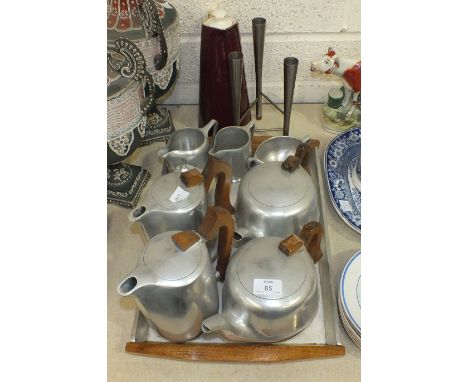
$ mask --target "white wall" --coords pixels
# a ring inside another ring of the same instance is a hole
[[[265,17],[267,21],[264,57],[263,82],[263,91],[277,102],[283,102],[283,59],[288,56],[293,56],[299,59],[294,101],[299,103],[324,102],[330,87],[340,85],[340,80],[335,77],[311,74],[310,69],[310,62],[319,58],[332,45],[341,57],[360,57],[360,0],[294,0],[290,1],[278,0],[169,0],[179,12],[181,28],[181,51],[180,74],[173,92],[165,104],[198,104],[199,56],[201,25],[209,10],[218,7],[226,9],[228,13],[239,21],[246,74],[250,101],[254,100],[255,90],[255,79],[251,20],[255,17]]]

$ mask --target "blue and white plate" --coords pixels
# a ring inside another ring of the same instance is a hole
[[[344,132],[336,137],[330,142],[325,151],[324,165],[329,194],[333,205],[341,218],[352,228],[359,233],[361,232],[361,200],[360,181],[358,185],[352,179],[356,177],[356,168],[359,168],[359,174],[360,176],[361,128],[355,128]]]

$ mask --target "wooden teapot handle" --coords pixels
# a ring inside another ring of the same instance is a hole
[[[207,240],[211,240],[218,236],[218,245],[217,250],[218,256],[216,269],[217,273],[217,277],[219,281],[224,281],[225,275],[231,252],[234,233],[234,219],[230,213],[224,208],[217,206],[209,206],[204,219],[198,229],[198,232]]]
[[[300,238],[304,241],[304,245],[315,263],[316,263],[322,258],[323,254],[320,247],[321,239],[324,233],[324,229],[322,225],[318,222],[313,221],[304,225],[302,229],[300,234]]]
[[[215,192],[215,205],[225,209],[232,214],[235,212],[235,208],[231,205],[230,198],[230,189],[232,178],[232,169],[229,163],[210,156],[209,157],[203,172],[205,191],[208,192],[212,181],[217,176],[217,180]]]

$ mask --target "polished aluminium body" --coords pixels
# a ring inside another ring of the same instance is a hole
[[[318,197],[317,189],[308,173],[301,165],[293,173],[282,169],[282,162],[271,162],[258,165],[249,170],[240,183],[236,205],[236,236],[238,245],[250,238],[269,236],[276,236],[283,237],[290,233],[299,234],[302,226],[309,221],[319,220]]]
[[[178,342],[190,340],[200,334],[200,325],[202,319],[216,313],[218,309],[218,293],[215,274],[205,245],[201,236],[199,242],[183,253],[177,250],[170,237],[179,231],[167,231],[151,239],[145,247],[136,268],[124,279],[118,287],[118,293],[123,296],[132,295],[136,298],[138,308],[142,311],[146,318],[152,322],[160,334],[166,338]]]
[[[294,155],[298,145],[306,141],[309,137],[304,139],[300,139],[288,136],[276,136],[266,140],[259,145],[254,156],[248,159],[248,168],[250,168],[261,163],[279,161],[284,161],[289,155]]]
[[[223,312],[203,321],[203,329],[204,333],[215,332],[232,341],[245,342],[276,342],[285,340],[295,335],[304,329],[316,317],[319,302],[318,277],[313,260],[304,246],[296,253],[290,256],[286,255],[278,249],[278,245],[283,239],[279,237],[266,237],[253,239],[240,248],[232,258],[228,266],[222,294]],[[260,291],[256,285],[265,281],[269,283],[276,282],[275,294]]]
[[[233,126],[225,127],[216,134],[213,145],[208,154],[214,157],[224,161],[231,165],[233,174],[233,182],[239,182],[248,170],[247,165],[247,161],[252,153],[252,144],[251,137],[255,128],[254,122],[250,122],[244,126]]]
[[[205,166],[208,159],[208,153],[210,146],[208,139],[208,133],[212,128],[215,135],[218,125],[217,120],[212,120],[202,128],[196,128],[188,127],[177,130],[171,135],[166,146],[158,151],[158,156],[164,159],[166,164],[166,168],[168,172],[174,171],[177,166],[185,164],[193,165],[201,171]]]
[[[148,238],[169,230],[194,230],[198,228],[206,215],[208,204],[221,206],[231,213],[235,211],[229,200],[231,180],[231,169],[228,163],[220,161],[215,158],[209,158],[202,174],[192,165],[182,165],[177,167],[174,172],[166,174],[155,180],[152,184],[142,203],[129,213],[129,220],[141,224]],[[198,179],[192,184],[186,183],[186,178],[192,173]],[[216,177],[216,187],[210,191],[210,187]]]
[[[207,198],[203,183],[197,185],[192,187],[186,187],[181,180],[180,176],[182,172],[190,170],[195,167],[188,165],[183,165],[176,168],[174,172],[162,176],[154,181],[146,197],[139,206],[129,213],[129,221],[140,223],[149,239],[160,233],[176,229],[181,230],[193,230],[197,228],[202,221],[207,209]]]
[[[168,231],[151,238],[142,251],[138,263],[132,272],[118,285],[117,290],[121,296],[134,296],[139,308],[145,316],[155,327],[160,334],[171,341],[181,342],[190,340],[201,334],[201,322],[206,318],[217,313],[219,306],[219,300],[217,280],[224,280],[226,268],[228,263],[231,249],[234,222],[232,216],[227,211],[220,207],[209,207],[206,216],[197,232],[191,231]],[[206,241],[214,239],[219,232],[218,261],[216,269],[216,274],[210,259]]]

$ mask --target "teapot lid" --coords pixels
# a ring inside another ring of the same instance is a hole
[[[243,181],[253,199],[264,205],[272,207],[286,207],[295,205],[304,198],[312,184],[311,178],[305,170],[300,166],[297,170],[293,172],[284,171],[281,167],[281,162],[268,162],[254,167],[248,172]]]
[[[194,272],[199,267],[204,251],[206,257],[208,254],[206,246],[201,239],[184,252],[177,247],[170,236],[180,231],[168,231],[152,237],[143,250],[142,261],[146,268],[154,275],[158,278],[169,281],[173,281],[185,278]]]
[[[154,182],[150,192],[150,197],[154,203],[165,210],[169,210],[191,208],[195,205],[199,204],[205,196],[205,191],[203,183],[190,187],[184,185],[180,178],[181,173],[195,167],[188,165],[184,165],[176,168],[174,172],[162,176]]]
[[[225,30],[231,27],[237,23],[237,20],[230,16],[228,16],[226,10],[221,8],[216,8],[210,12],[208,17],[203,23],[202,25],[221,30]]]
[[[264,237],[262,238],[256,238],[251,240],[241,247],[235,255],[237,259],[237,275],[241,284],[249,293],[258,297],[270,300],[275,300],[291,296],[299,290],[305,281],[309,267],[314,266],[307,251],[303,246],[295,255],[287,256],[278,249],[278,245],[283,239],[279,237]]]

